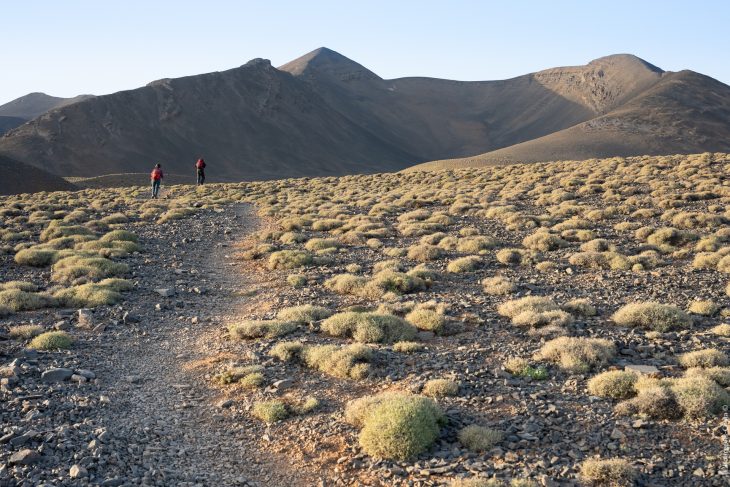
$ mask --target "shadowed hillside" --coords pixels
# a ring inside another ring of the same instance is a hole
[[[48,173],[37,168],[2,156],[0,156],[0,187],[0,195],[5,195],[23,193],[30,193],[42,191],[65,191],[77,189],[74,185],[55,175]]]

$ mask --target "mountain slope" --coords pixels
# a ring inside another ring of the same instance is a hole
[[[5,133],[12,129],[21,125],[28,120],[21,118],[17,117],[5,116],[0,116],[0,136]]]
[[[44,93],[34,92],[11,101],[3,105],[0,105],[0,116],[15,117],[30,120],[52,109],[61,107],[75,103],[93,97],[90,95],[81,95],[71,98],[66,98],[50,96]]]
[[[254,60],[241,67],[224,72],[156,81],[142,88],[94,98],[49,112],[13,131],[0,141],[0,152],[24,160],[37,162],[54,173],[70,176],[93,176],[112,173],[146,172],[157,161],[173,173],[193,172],[193,163],[200,153],[206,156],[212,176],[233,178],[250,177],[265,178],[352,173],[355,163],[369,161],[366,171],[390,170],[400,160],[402,168],[413,156],[365,131],[330,108],[309,85],[273,68],[267,60]]]
[[[107,174],[145,172],[158,161],[171,173],[191,174],[193,161],[202,154],[209,163],[209,175],[219,180],[260,179],[381,172],[403,169],[419,162],[457,158],[469,158],[451,165],[655,153],[725,150],[730,118],[726,109],[730,97],[727,86],[693,72],[667,73],[635,56],[623,54],[599,58],[583,66],[555,68],[500,81],[466,82],[418,77],[385,80],[363,66],[327,48],[317,49],[276,69],[260,58],[232,70],[158,81],[141,88],[88,99],[48,111],[0,138],[0,154],[31,163],[61,176],[91,177]]]
[[[561,131],[526,142],[476,156],[458,159],[435,161],[414,166],[414,170],[463,167],[522,162],[533,162],[555,160],[581,160],[598,157],[669,154],[707,151],[726,152],[730,150],[730,87],[711,78],[691,71],[668,73],[661,81],[630,101],[603,115]]]
[[[0,195],[4,195],[24,193],[30,193],[42,191],[67,191],[77,189],[74,185],[57,176],[51,174],[29,165],[1,156],[0,157],[0,188]]]

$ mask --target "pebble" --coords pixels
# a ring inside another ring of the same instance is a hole
[[[54,368],[44,371],[41,375],[41,380],[48,383],[60,382],[70,379],[74,372],[70,369],[64,368]]]
[[[24,449],[17,452],[10,456],[9,463],[19,465],[32,465],[37,463],[41,460],[41,455],[37,451],[29,449]]]

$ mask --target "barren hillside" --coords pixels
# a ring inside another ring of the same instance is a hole
[[[420,162],[492,154],[478,160],[504,161],[686,152],[727,149],[729,87],[693,72],[668,73],[634,56],[622,54],[597,59],[584,66],[555,68],[502,81],[466,82],[416,77],[385,80],[363,66],[331,50],[322,47],[276,69],[260,58],[228,71],[157,81],[138,89],[88,99],[47,112],[0,138],[0,153],[63,176],[84,177],[146,171],[158,161],[174,173],[187,174],[198,155],[207,157],[210,175],[223,180],[234,180],[382,172],[402,169]]]
[[[0,195],[5,195],[21,193],[31,193],[43,191],[67,191],[75,189],[75,186],[58,176],[49,173],[32,166],[16,161],[6,157],[0,156]]]

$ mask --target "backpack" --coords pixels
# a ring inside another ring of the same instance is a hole
[[[199,159],[196,163],[196,168],[201,169],[205,168],[206,166],[206,164],[203,159]]]

